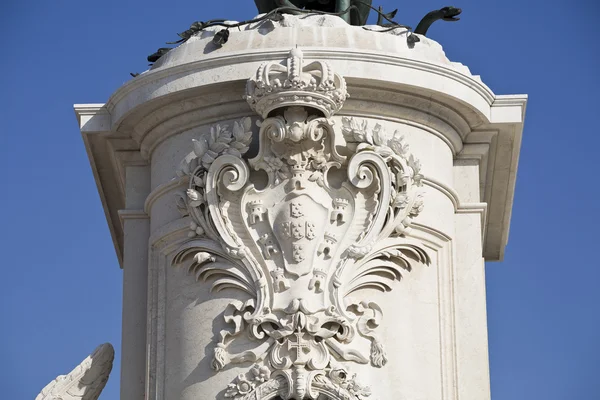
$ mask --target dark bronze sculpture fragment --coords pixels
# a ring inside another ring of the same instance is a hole
[[[386,29],[375,31],[384,33],[400,28],[407,29],[406,40],[411,48],[420,40],[418,36],[413,34],[412,29],[408,26],[400,24],[394,21],[397,11],[384,12],[381,6],[377,9],[372,7],[372,0],[254,0],[259,13],[264,14],[251,20],[239,22],[228,22],[223,19],[215,19],[204,22],[198,21],[193,23],[188,30],[177,34],[181,38],[174,42],[167,42],[167,44],[176,44],[183,43],[196,34],[209,27],[220,26],[224,28],[216,33],[213,39],[214,47],[219,48],[227,42],[229,35],[229,29],[236,28],[252,23],[268,20],[278,21],[282,18],[281,14],[305,15],[311,13],[337,15],[353,26],[363,26],[363,29],[374,30],[365,27],[370,11],[374,10],[378,15],[377,24]],[[413,32],[425,36],[430,26],[438,20],[451,21],[460,20],[457,16],[461,14],[462,9],[448,6],[430,12],[423,17]],[[148,57],[148,61],[154,63],[172,48],[160,48]]]
[[[323,12],[340,14],[340,17],[350,24],[360,26],[366,24],[371,8],[372,0],[255,0],[256,5],[259,13],[267,13],[275,9],[283,7],[291,9],[283,12],[294,14],[294,9],[303,10],[310,10]]]
[[[420,34],[425,36],[429,28],[432,24],[438,20],[450,21],[452,22],[457,21],[461,18],[456,17],[461,14],[462,9],[449,6],[441,9],[432,11],[427,14],[421,20],[414,31],[414,33]]]

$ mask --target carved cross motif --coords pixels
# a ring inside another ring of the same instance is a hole
[[[303,333],[299,330],[293,335],[296,337],[296,341],[292,342],[288,340],[288,350],[296,349],[296,359],[295,363],[299,363],[302,364],[304,357],[303,357],[305,353],[309,353],[310,349],[309,342],[302,339]]]

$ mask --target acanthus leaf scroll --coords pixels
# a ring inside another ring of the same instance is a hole
[[[227,388],[226,397],[240,399],[283,397],[316,399],[321,393],[333,399],[360,399],[370,396],[370,390],[349,377],[345,368],[356,362],[382,368],[387,360],[383,343],[376,332],[384,313],[379,305],[360,296],[363,289],[391,291],[391,284],[416,265],[431,263],[423,247],[408,243],[401,238],[409,232],[412,221],[423,209],[423,198],[419,191],[422,179],[420,163],[411,154],[400,132],[389,133],[379,124],[370,126],[368,121],[343,116],[340,127],[331,118],[341,107],[347,96],[344,79],[325,63],[315,62],[305,64],[301,50],[293,49],[285,65],[269,62],[260,67],[255,78],[248,83],[247,101],[264,119],[258,122],[258,154],[248,161],[245,157],[252,137],[250,117],[235,121],[232,126],[214,124],[209,133],[192,141],[192,150],[181,163],[178,175],[188,177],[190,185],[177,204],[190,219],[190,241],[184,244],[173,260],[174,265],[184,265],[199,279],[213,279],[213,290],[238,289],[250,296],[247,301],[232,300],[223,316],[231,329],[222,331],[214,352],[212,367],[218,371],[231,364],[254,363],[248,373],[242,374]],[[230,352],[230,344],[244,334],[255,341],[256,347],[240,353]],[[357,345],[359,337],[371,343],[369,352]],[[341,142],[347,150],[343,155],[336,151]],[[251,170],[264,173],[262,180],[252,174]]]

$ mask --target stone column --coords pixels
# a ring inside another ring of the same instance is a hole
[[[407,43],[405,33],[349,26],[337,17],[286,17],[280,22],[269,21],[234,32],[222,48],[213,48],[210,28],[161,58],[153,68],[120,88],[104,106],[77,106],[81,126],[118,251],[124,250],[126,314],[129,334],[124,331],[123,355],[132,377],[124,376],[122,399],[139,398],[140,342],[146,345],[146,399],[379,399],[406,398],[479,400],[489,398],[484,260],[501,260],[507,240],[526,96],[497,96],[463,65],[449,61],[438,44],[423,37],[414,46]],[[147,288],[147,325],[143,334],[139,311]],[[128,171],[124,181],[123,167],[133,160],[150,166]],[[110,183],[123,180],[123,193],[110,189]],[[141,180],[150,184],[138,192],[132,188]],[[147,287],[139,284],[147,271]]]

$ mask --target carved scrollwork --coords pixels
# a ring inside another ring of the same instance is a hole
[[[366,399],[371,396],[371,389],[359,383],[356,374],[349,376],[346,370],[340,367],[332,367],[322,371],[316,371],[307,374],[296,368],[289,371],[282,371],[272,372],[268,367],[254,364],[247,373],[238,375],[236,379],[228,385],[224,397],[236,400],[254,400],[258,399],[265,400],[277,398],[291,399],[295,398],[302,399],[307,398],[312,399],[349,400],[357,400]]]
[[[360,399],[370,395],[370,391],[342,373],[335,363],[361,363],[383,368],[387,360],[383,342],[376,333],[384,315],[380,306],[364,297],[364,290],[390,291],[393,283],[417,265],[429,264],[430,260],[423,248],[403,239],[423,207],[423,198],[419,191],[422,177],[420,164],[410,153],[400,132],[388,133],[380,124],[370,127],[367,121],[343,117],[339,126],[330,118],[334,110],[323,116],[311,101],[298,99],[279,108],[271,107],[269,116],[258,123],[259,151],[254,159],[244,160],[252,135],[249,117],[233,123],[233,127],[215,124],[209,133],[192,142],[193,151],[183,160],[178,174],[190,178],[184,205],[190,218],[190,242],[184,244],[173,260],[174,265],[185,265],[199,279],[213,279],[213,290],[238,289],[250,296],[247,301],[232,301],[223,316],[230,329],[222,331],[214,352],[213,367],[217,371],[231,364],[250,362],[258,364],[228,387],[226,397],[238,399],[271,398],[267,388],[283,398],[316,398],[319,393],[337,399]],[[319,92],[318,84],[287,84],[269,92],[274,72],[309,81],[325,71],[306,75],[300,64],[258,71],[263,80],[248,85],[255,91],[248,94],[252,106],[275,95],[290,99],[300,91],[304,99]],[[258,343],[253,349],[237,354],[231,353],[230,344],[243,333]],[[261,171],[268,177],[259,184],[251,170]],[[302,63],[302,58],[294,51],[287,62]],[[336,147],[342,144],[349,150],[344,155],[339,154]],[[333,88],[345,87],[337,76]],[[327,76],[336,76],[327,66]],[[370,342],[370,351],[362,348]]]

